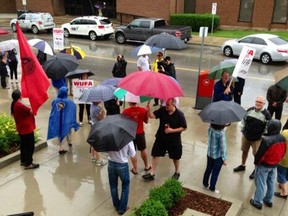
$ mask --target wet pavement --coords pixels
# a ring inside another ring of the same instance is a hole
[[[73,134],[73,145],[70,149],[66,144],[67,154],[59,156],[56,140],[49,140],[47,148],[37,151],[34,155],[34,161],[40,164],[40,168],[33,170],[24,170],[19,164],[19,160],[1,169],[0,174],[0,215],[5,215],[23,212],[34,211],[36,215],[44,215],[99,216],[118,215],[112,204],[108,180],[107,165],[103,167],[98,167],[90,161],[89,146],[86,142],[90,127],[88,122],[84,122],[84,126]],[[181,173],[180,180],[184,185],[213,196],[219,197],[242,204],[241,216],[252,215],[258,216],[263,215],[267,216],[276,215],[283,216],[288,215],[288,209],[287,202],[275,196],[273,209],[265,207],[261,210],[257,210],[248,203],[255,190],[254,182],[248,179],[253,169],[253,160],[252,153],[249,154],[246,172],[240,173],[233,173],[233,168],[239,165],[241,160],[240,142],[241,136],[239,123],[235,123],[227,128],[228,160],[228,165],[223,167],[218,180],[217,187],[220,192],[219,196],[202,189],[202,179],[206,164],[207,142],[207,134],[208,124],[203,123],[197,115],[198,111],[192,108],[195,103],[194,98],[186,97],[180,99],[180,108],[185,114],[188,124],[188,130],[182,133],[183,149],[183,155],[180,166]],[[140,176],[145,173],[142,162],[138,154],[139,175],[130,174],[131,181],[129,203],[130,210],[140,205],[142,201],[146,199],[150,188],[161,185],[166,179],[171,177],[173,173],[173,164],[168,157],[162,158],[157,168],[155,181],[144,182]],[[36,119],[37,126],[46,142],[48,118],[52,100],[56,94],[54,89],[50,87],[49,92],[50,98],[40,109]],[[0,111],[10,113],[10,96],[13,89],[19,87],[14,83],[9,90],[0,89]],[[158,120],[151,119],[145,127],[148,152],[151,152],[155,132],[158,126]],[[107,154],[102,154],[103,159],[107,161]],[[212,43],[218,45],[214,38]],[[254,92],[252,97],[259,93]]]

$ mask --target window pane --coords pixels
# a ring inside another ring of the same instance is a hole
[[[288,44],[288,42],[284,39],[280,37],[276,37],[268,39],[275,44],[278,45],[284,45]]]
[[[254,0],[241,0],[240,10],[239,15],[239,21],[242,22],[250,22],[252,21],[252,17],[254,6]]]
[[[267,44],[263,39],[259,38],[255,38],[253,41],[253,44],[263,45],[267,45]]]
[[[248,37],[244,38],[240,40],[239,39],[239,43],[251,43],[253,41],[254,37]]]
[[[288,0],[275,0],[273,15],[272,23],[283,23],[285,24],[287,20],[287,10]]]

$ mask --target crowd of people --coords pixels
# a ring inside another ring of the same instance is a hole
[[[155,98],[153,106],[160,106],[153,111],[148,102],[145,108],[134,102],[129,102],[129,106],[121,112],[137,122],[136,138],[119,151],[108,151],[108,176],[113,204],[120,215],[126,212],[128,203],[130,179],[129,172],[136,176],[139,172],[136,150],[140,152],[145,174],[141,177],[146,181],[153,181],[156,177],[156,169],[159,165],[160,158],[167,154],[174,164],[174,174],[170,177],[178,180],[180,176],[180,164],[183,148],[181,140],[181,133],[187,129],[185,114],[179,109],[179,98],[170,98],[165,101]],[[241,143],[242,158],[241,163],[238,167],[234,168],[234,172],[241,172],[246,170],[246,163],[251,146],[254,159],[255,169],[248,178],[255,179],[256,190],[253,198],[249,202],[258,209],[262,209],[263,204],[269,207],[273,207],[273,195],[287,199],[288,191],[287,181],[288,177],[288,151],[286,139],[288,138],[288,122],[284,126],[281,134],[281,120],[283,105],[288,93],[276,85],[272,85],[267,91],[266,97],[258,96],[255,101],[255,105],[247,109],[247,113],[241,123],[242,138]],[[58,96],[52,102],[48,126],[48,134],[47,139],[58,138],[59,155],[64,155],[67,151],[64,147],[65,137],[69,147],[72,147],[72,130],[76,131],[83,126],[84,110],[85,106],[87,120],[91,126],[104,119],[106,115],[120,114],[122,103],[116,98],[105,102],[95,101],[91,104],[79,104],[79,113],[77,121],[77,106],[68,96],[68,89],[65,79],[60,82],[53,82]],[[216,186],[222,166],[227,164],[227,149],[226,130],[229,125],[210,124],[208,131],[208,140],[207,163],[203,176],[203,188],[219,194]],[[18,89],[13,91],[12,96],[11,113],[15,120],[17,130],[21,140],[21,165],[26,169],[38,168],[39,164],[33,163],[35,120],[30,108],[21,103],[21,93]],[[215,83],[212,101],[234,101],[240,105],[243,92],[245,81],[238,78],[237,82],[231,82],[229,72],[223,71],[221,79]],[[148,71],[165,74],[176,79],[176,73],[175,66],[170,56],[164,57],[163,52],[158,52],[154,61],[150,62],[148,55],[139,56],[136,66],[139,71]],[[2,88],[7,88],[6,78],[8,74],[6,67],[7,62],[10,69],[10,77],[17,81],[17,63],[16,53],[12,49],[13,53],[5,52],[1,59],[0,66],[1,84]],[[159,125],[151,152],[152,159],[149,163],[144,127],[144,123],[148,123],[149,118],[159,119]],[[127,62],[123,55],[119,54],[112,70],[112,77],[121,78],[126,76]],[[99,166],[105,166],[107,162],[101,158],[101,154],[91,146],[91,162]],[[281,190],[280,192],[274,192],[274,178],[277,169],[277,182]],[[122,190],[120,199],[118,193],[118,177],[122,182]],[[87,79],[88,75],[84,73],[78,79]],[[131,159],[132,169],[129,168],[128,158]],[[267,98],[269,108],[264,107]],[[16,63],[12,63],[14,54]],[[275,119],[271,118],[275,113]]]

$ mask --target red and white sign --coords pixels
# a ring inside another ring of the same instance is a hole
[[[54,50],[63,50],[64,48],[64,30],[61,28],[53,28],[53,44]]]
[[[236,65],[233,72],[232,76],[235,77],[239,77],[245,79],[247,75],[254,56],[256,51],[254,48],[251,48],[247,46],[244,46],[241,52]]]
[[[86,102],[79,101],[80,96],[82,95],[84,91],[94,86],[94,82],[95,81],[86,79],[88,80],[73,79],[72,82],[73,96],[73,100],[75,104],[83,104]]]

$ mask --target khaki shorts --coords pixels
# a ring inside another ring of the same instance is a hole
[[[247,140],[243,135],[242,137],[241,150],[244,151],[249,151],[251,145],[252,148],[252,152],[255,157],[255,155],[260,145],[262,138],[259,138],[261,139],[255,141],[251,141]]]

